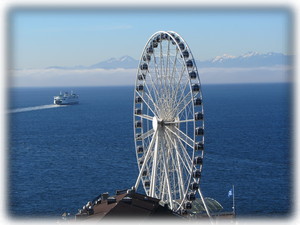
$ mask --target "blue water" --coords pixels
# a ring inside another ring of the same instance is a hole
[[[133,136],[132,116],[133,100],[133,87],[80,87],[72,89],[80,95],[80,105],[42,109],[37,108],[23,112],[8,113],[9,122],[8,137],[8,214],[14,217],[60,216],[65,211],[75,214],[85,203],[104,192],[114,193],[116,189],[127,189],[134,185],[138,172],[135,155]],[[204,195],[218,200],[223,206],[225,211],[231,211],[232,199],[226,196],[234,183],[236,210],[238,217],[268,216],[289,216],[293,209],[293,188],[291,134],[291,84],[244,84],[242,85],[203,85],[205,120],[205,135],[206,147],[201,185],[201,189]],[[53,97],[61,90],[70,90],[70,88],[11,88],[10,93],[10,110],[52,104]]]

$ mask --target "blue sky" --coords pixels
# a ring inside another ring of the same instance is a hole
[[[266,52],[279,52],[292,55],[290,44],[292,19],[290,11],[286,9],[264,9],[260,8],[246,9],[231,8],[225,9],[203,9],[199,8],[182,10],[175,8],[171,10],[137,9],[126,10],[101,8],[80,10],[60,9],[47,10],[39,9],[21,8],[11,10],[9,16],[9,34],[11,58],[11,66],[16,69],[27,68],[44,68],[50,66],[61,66],[90,65],[112,57],[120,57],[124,55],[128,55],[138,59],[148,38],[155,32],[159,30],[173,30],[180,34],[188,43],[196,59],[205,60],[222,54],[240,55],[249,51]]]

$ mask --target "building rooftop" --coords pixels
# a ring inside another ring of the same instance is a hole
[[[128,217],[137,218],[154,217],[183,218],[176,214],[170,210],[167,205],[163,206],[160,204],[160,200],[155,198],[149,197],[148,196],[131,191],[124,190],[124,191],[118,193],[114,196],[109,197],[107,193],[102,194],[101,198],[98,199],[93,202],[89,202],[85,207],[76,214],[76,219],[85,220],[94,219],[98,220],[114,218]]]

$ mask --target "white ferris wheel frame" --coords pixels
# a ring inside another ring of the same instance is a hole
[[[204,149],[196,151],[196,144],[201,143],[204,147],[204,134],[200,135],[195,134],[198,123],[204,132],[204,114],[202,98],[201,84],[196,64],[190,48],[181,36],[175,32],[171,31],[158,31],[151,36],[147,42],[141,54],[135,85],[133,114],[134,126],[134,134],[136,154],[139,170],[139,174],[136,181],[135,188],[137,190],[141,181],[145,191],[148,196],[158,198],[167,203],[170,209],[179,213],[185,210],[185,205],[193,202],[187,196],[192,193],[198,192],[207,214],[210,218],[209,212],[200,189],[201,173],[199,177],[193,177],[196,170],[202,172],[202,161],[204,154]],[[173,171],[173,177],[174,183],[179,182],[172,186],[168,175],[172,173],[169,163],[177,164],[176,171]],[[160,47],[160,57],[158,60],[153,52],[158,46],[153,48],[155,40]],[[172,45],[176,51],[171,74],[169,69],[172,62],[171,49]],[[182,63],[180,78],[176,81],[177,67],[176,62]],[[163,52],[162,41],[168,41],[168,52]],[[155,74],[150,74],[150,63],[151,59],[147,60],[148,54],[154,61],[151,71],[155,71]],[[180,120],[179,115],[185,111],[185,116],[192,115],[193,117]],[[202,114],[202,119],[195,121],[196,112]],[[196,97],[200,98],[201,104],[196,106],[194,101]],[[196,93],[192,90],[194,84],[198,85],[199,89]],[[196,77],[191,78],[189,74],[192,70],[196,73]],[[196,157],[201,158],[201,165],[195,163]],[[192,61],[192,68],[188,69],[187,60]],[[188,57],[183,56],[183,50],[188,51]],[[186,124],[184,129],[181,131],[181,124]],[[171,83],[177,84],[176,89]],[[147,51],[152,47],[152,53]],[[189,129],[192,126],[192,136]],[[156,41],[159,36],[161,41]],[[176,111],[181,106],[180,112]],[[189,112],[187,112],[187,107],[190,107]],[[168,60],[164,61],[164,55]],[[182,83],[184,85],[183,90],[181,87]],[[169,151],[173,151],[177,153],[170,153]],[[144,69],[143,64],[147,64]],[[182,79],[186,79],[184,84]],[[176,101],[178,96],[180,101]],[[176,117],[172,116],[176,112]],[[165,156],[168,153],[170,157]],[[188,93],[184,94],[187,89]]]

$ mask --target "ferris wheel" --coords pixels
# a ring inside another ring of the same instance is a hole
[[[134,131],[136,155],[139,170],[139,174],[135,186],[136,190],[141,182],[145,191],[148,196],[160,199],[164,204],[168,204],[168,207],[175,212],[181,213],[191,208],[197,194],[199,194],[208,215],[210,216],[208,211],[199,186],[203,164],[204,148],[204,116],[201,87],[198,71],[193,56],[189,47],[180,35],[172,31],[160,31],[153,34],[148,41],[145,46],[140,59],[136,80],[134,94]]]

